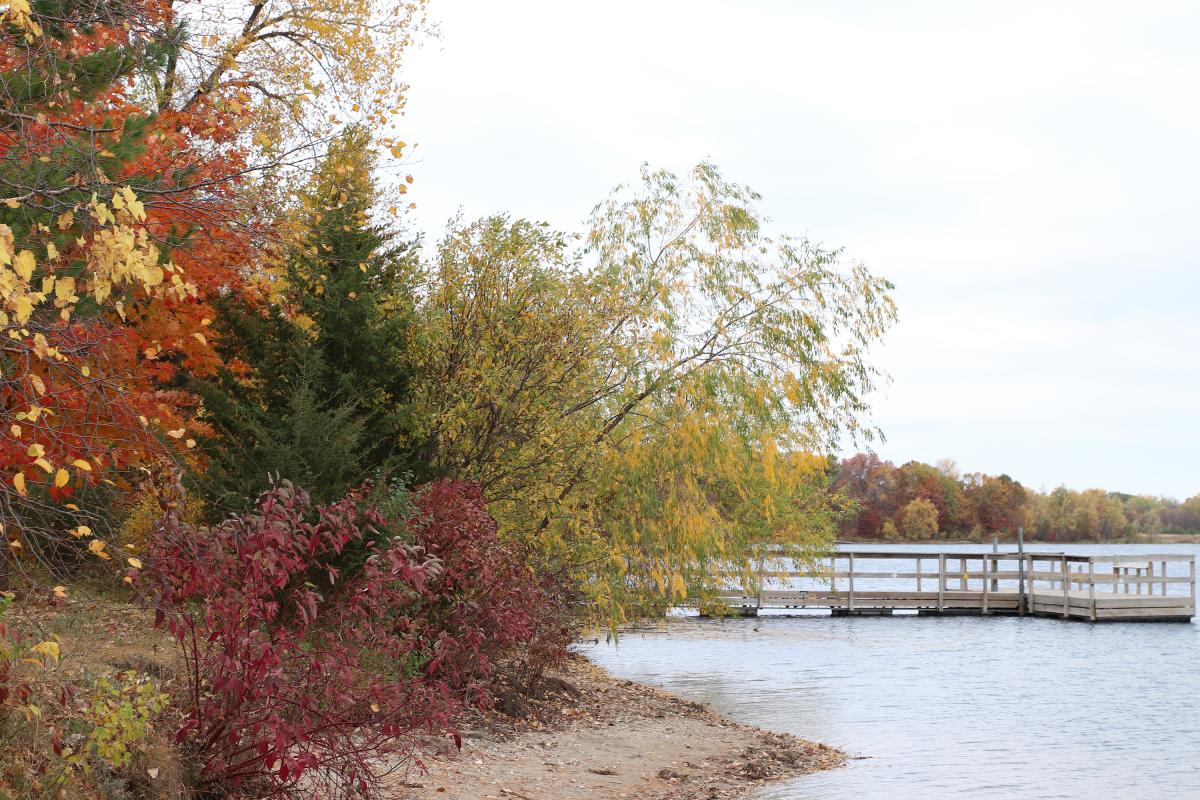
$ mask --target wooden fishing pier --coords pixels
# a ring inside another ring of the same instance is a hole
[[[1022,553],[849,551],[832,554],[810,571],[789,571],[787,560],[760,566],[759,592],[728,590],[719,599],[739,615],[756,616],[763,609],[785,614],[826,608],[834,615],[889,615],[896,612],[926,615],[1027,615],[1089,621],[1138,621],[1189,622],[1196,614],[1196,567],[1194,555],[1166,554],[1088,556],[1026,551]]]

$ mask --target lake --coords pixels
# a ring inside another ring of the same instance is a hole
[[[758,800],[892,800],[952,798],[1019,798],[1029,800],[1109,796],[1153,800],[1200,798],[1200,624],[1087,622],[1025,617],[812,617],[709,620],[676,617],[661,629],[624,633],[618,645],[600,644],[585,649],[590,658],[620,677],[644,682],[711,705],[731,718],[837,746],[860,758],[845,768],[774,785],[753,796]],[[1200,545],[1037,545],[1028,549],[1076,554],[1200,553]],[[904,551],[984,551],[986,546],[887,546]]]

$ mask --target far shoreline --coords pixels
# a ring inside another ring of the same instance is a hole
[[[1186,535],[1159,534],[1154,536],[1144,536],[1115,540],[1076,540],[1067,542],[1032,539],[1026,539],[1023,545],[1051,545],[1066,548],[1079,545],[1099,546],[1104,545],[1187,544],[1200,544],[1200,536]],[[933,539],[911,540],[883,539],[856,539],[850,540],[840,539],[835,543],[839,546],[876,545],[901,545],[992,546],[993,540],[957,539]],[[1018,543],[1015,538],[1009,539],[1000,538],[996,543],[1001,546],[1016,547]]]

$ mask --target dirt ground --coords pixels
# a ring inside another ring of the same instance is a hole
[[[582,657],[573,657],[558,677],[567,683],[541,701],[514,701],[529,717],[515,722],[499,714],[477,718],[477,729],[463,731],[463,749],[431,746],[426,762],[427,774],[392,775],[388,800],[477,800],[482,797],[512,800],[593,800],[619,798],[654,800],[713,800],[740,797],[763,783],[844,765],[845,754],[830,747],[732,722],[703,706],[639,684],[615,679]]]

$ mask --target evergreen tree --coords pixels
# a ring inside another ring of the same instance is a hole
[[[413,369],[408,359],[413,318],[412,281],[417,253],[410,243],[396,243],[396,233],[369,220],[378,197],[373,177],[375,158],[366,129],[352,127],[334,142],[325,161],[302,199],[311,223],[286,270],[300,321],[311,324],[313,350],[321,356],[311,383],[319,396],[340,403],[352,403],[359,413],[367,436],[367,465],[417,468],[403,453],[411,449],[412,420],[407,400]]]
[[[372,173],[375,161],[366,131],[351,128],[335,141],[301,198],[299,218],[305,226],[292,238],[283,272],[285,285],[279,301],[262,308],[232,297],[220,307],[218,326],[226,363],[245,366],[245,371],[227,368],[212,380],[192,384],[204,400],[208,421],[218,434],[204,442],[208,464],[193,478],[217,515],[242,508],[275,477],[284,477],[306,487],[318,501],[332,500],[368,477],[424,472],[416,462],[409,388],[411,373],[407,355],[412,317],[411,246],[395,243],[395,233],[369,219],[378,197]]]

